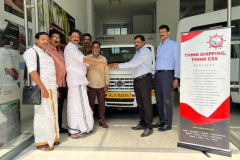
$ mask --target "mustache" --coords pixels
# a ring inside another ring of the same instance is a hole
[[[57,41],[53,42],[56,43],[60,43]]]
[[[160,35],[160,37],[161,37],[165,35]]]

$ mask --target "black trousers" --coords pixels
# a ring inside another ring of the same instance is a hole
[[[139,108],[140,118],[140,124],[146,127],[147,128],[152,129],[153,127],[152,123],[153,121],[153,111],[151,99],[152,81],[152,75],[149,75],[145,77],[137,80],[134,80],[134,89],[136,96],[137,103]]]
[[[66,89],[66,87],[58,87],[58,89],[60,96],[58,99],[58,117],[59,129],[63,128],[62,127],[62,115],[63,107],[64,99],[65,99],[67,95],[65,94],[67,94]]]
[[[158,112],[159,114],[159,121],[164,123],[170,126],[172,125],[172,119],[173,115],[172,104],[171,94],[173,82],[173,72],[162,72],[160,73],[156,73],[154,79],[154,86],[156,98]],[[166,115],[164,111],[164,107],[165,107],[166,113]]]

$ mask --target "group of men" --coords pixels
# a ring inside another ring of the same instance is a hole
[[[60,41],[60,34],[56,31],[50,30],[49,35],[44,32],[40,32],[35,35],[35,45],[23,54],[29,73],[35,84],[39,86],[41,90],[42,98],[41,105],[35,105],[34,122],[34,129],[35,141],[37,148],[45,151],[54,150],[54,145],[58,145],[60,140],[59,133],[67,133],[72,139],[79,139],[81,134],[93,132],[94,122],[94,103],[97,95],[98,102],[99,120],[99,127],[108,128],[108,126],[105,122],[105,95],[108,91],[109,75],[108,67],[119,68],[132,68],[132,76],[134,79],[134,89],[139,110],[140,116],[140,122],[136,127],[132,127],[133,130],[144,130],[140,137],[145,137],[151,135],[155,126],[160,131],[170,130],[172,125],[172,111],[171,90],[178,87],[178,80],[180,60],[180,55],[177,43],[168,38],[170,32],[168,26],[163,25],[159,27],[159,34],[162,41],[157,49],[156,62],[156,70],[154,78],[154,86],[159,116],[159,122],[153,126],[153,110],[151,100],[151,92],[153,84],[152,73],[152,64],[153,58],[152,53],[145,45],[145,38],[141,35],[134,36],[134,44],[136,49],[136,53],[131,61],[121,64],[115,63],[108,65],[105,57],[100,55],[101,45],[98,41],[92,42],[92,36],[86,33],[82,37],[83,47],[79,49],[78,44],[80,41],[80,36],[77,30],[70,31],[69,36],[69,42],[65,48],[64,53],[59,49]],[[62,113],[64,100],[67,96],[67,109],[68,129],[62,128]],[[37,58],[36,54],[38,54],[40,61],[40,74],[37,73]],[[166,117],[164,111],[164,106],[166,111]]]

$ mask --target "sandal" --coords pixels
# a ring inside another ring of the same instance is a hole
[[[53,151],[54,149],[53,147],[52,149],[48,146],[50,145],[43,145],[41,146],[37,146],[37,149],[39,149],[43,151]]]
[[[80,137],[80,135],[78,134],[72,134],[68,133],[68,136],[74,139],[79,139]]]
[[[61,143],[58,141],[53,144],[55,145],[59,145]]]

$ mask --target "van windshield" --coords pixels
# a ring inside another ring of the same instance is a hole
[[[109,48],[101,48],[101,55],[105,57],[106,57],[108,63],[122,63],[130,61],[133,57],[135,55],[136,51],[135,47],[113,47]],[[149,46],[148,48],[151,50],[151,49]]]

